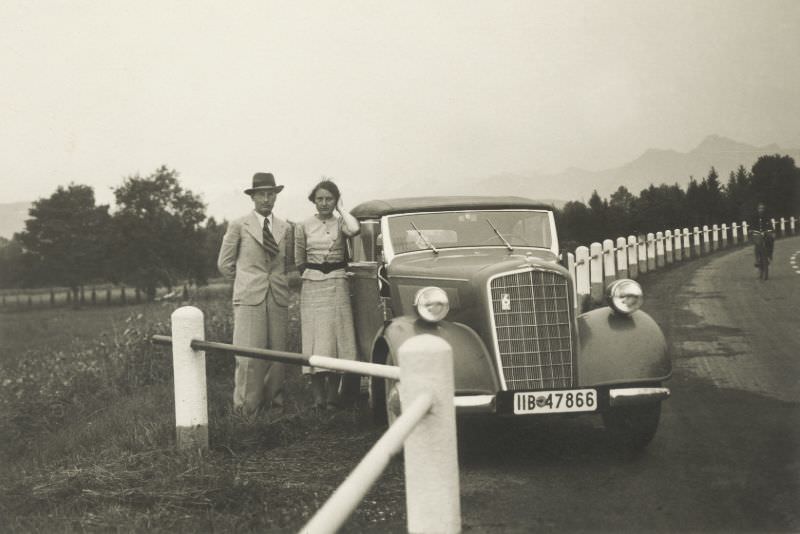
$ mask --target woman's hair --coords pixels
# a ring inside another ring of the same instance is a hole
[[[328,179],[324,179],[317,184],[316,184],[309,194],[308,198],[313,204],[315,197],[316,193],[319,189],[323,189],[327,191],[333,195],[336,202],[338,202],[340,195],[340,191],[337,185],[332,181]]]

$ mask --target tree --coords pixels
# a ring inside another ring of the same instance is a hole
[[[208,267],[203,257],[204,237],[200,224],[205,218],[205,206],[199,197],[180,186],[177,171],[162,166],[145,179],[138,175],[125,178],[122,186],[113,190],[118,209],[113,218],[113,258],[110,265],[112,281],[123,281],[143,291],[151,301],[155,296],[157,287],[163,286],[172,287],[181,279],[198,282],[205,282]]]
[[[750,174],[741,164],[736,171],[730,173],[729,179],[726,187],[727,209],[725,217],[733,221],[740,221],[747,218],[751,212],[756,208],[752,201],[751,189],[752,187]]]
[[[228,223],[224,219],[222,223],[217,223],[214,217],[209,217],[203,230],[204,238],[204,250],[203,255],[206,266],[205,270],[205,274],[217,272],[217,259],[219,252],[222,239],[227,229]],[[204,279],[199,282],[204,282]]]
[[[102,275],[103,260],[105,256],[110,217],[106,205],[96,206],[93,188],[89,186],[73,184],[66,187],[60,186],[50,197],[37,200],[30,209],[25,230],[17,235],[30,261],[31,281],[36,285],[49,283],[67,286],[72,290],[76,303],[80,286]]]
[[[789,216],[797,213],[800,205],[800,171],[791,157],[776,154],[769,156],[761,156],[752,167],[752,192],[756,201],[765,202],[769,216]]]
[[[706,222],[712,224],[720,220],[724,211],[724,206],[725,202],[717,171],[712,166],[704,182],[705,184],[705,213],[707,218]]]
[[[12,240],[10,240],[0,237],[0,287],[5,288],[18,287],[24,283],[24,275],[28,271],[25,267],[25,258],[23,254],[23,248],[18,238],[19,234],[16,234]]]
[[[564,248],[574,249],[577,246],[591,243],[593,232],[592,214],[588,207],[580,201],[572,201],[566,203],[559,217],[559,236]]]

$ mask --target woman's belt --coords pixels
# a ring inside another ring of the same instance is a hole
[[[323,263],[306,263],[305,268],[316,270],[326,274],[336,270],[343,269],[347,266],[347,262],[341,261],[343,262],[335,262],[331,263],[327,262]]]

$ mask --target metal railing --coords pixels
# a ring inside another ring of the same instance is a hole
[[[430,335],[420,335],[410,338],[397,349],[399,367],[281,351],[237,346],[224,343],[205,341],[203,312],[196,307],[186,306],[172,312],[172,336],[155,335],[151,339],[154,344],[172,346],[175,387],[176,440],[179,448],[208,448],[208,418],[205,355],[206,350],[298,365],[307,365],[398,381],[402,413],[388,429],[340,486],[299,532],[313,534],[334,533],[340,528],[383,472],[392,457],[403,449],[408,531],[426,533],[453,533],[461,531],[461,519],[454,397],[453,359],[451,346],[443,339]]]

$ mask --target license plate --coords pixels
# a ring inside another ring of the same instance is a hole
[[[542,391],[514,393],[514,414],[535,414],[577,412],[589,412],[597,410],[597,393],[595,389],[579,389],[575,390]]]

